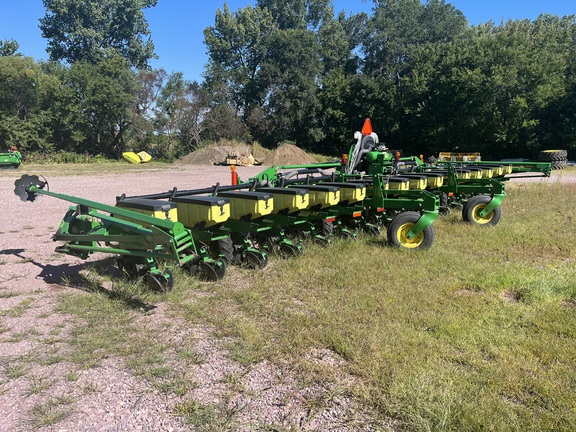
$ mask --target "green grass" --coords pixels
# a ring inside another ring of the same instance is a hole
[[[29,412],[30,420],[30,426],[35,430],[41,429],[55,424],[70,416],[72,410],[66,407],[74,402],[73,400],[67,397],[55,397],[44,403],[33,406]]]
[[[0,312],[0,315],[15,318],[22,316],[31,306],[35,299],[30,298],[26,298],[21,302],[17,305],[7,310]]]
[[[131,368],[161,390],[182,395],[195,385],[162,362],[173,350],[182,361],[201,362],[192,348],[172,346],[136,323],[148,312],[134,306],[140,299],[152,304],[164,301],[175,318],[189,326],[197,324],[213,327],[217,337],[227,337],[230,358],[248,366],[264,360],[286,364],[303,385],[331,383],[340,393],[355,397],[381,420],[390,420],[409,431],[441,431],[576,430],[576,382],[574,375],[576,348],[576,236],[574,225],[576,185],[547,184],[509,185],[501,222],[495,227],[478,227],[463,223],[457,212],[435,222],[436,242],[429,251],[396,250],[385,246],[385,240],[362,236],[355,242],[337,240],[327,249],[307,244],[303,256],[290,260],[275,259],[261,272],[233,268],[219,283],[199,283],[178,271],[176,288],[166,296],[139,297],[133,286],[116,295],[106,295],[96,290],[89,294],[65,295],[60,311],[82,316],[73,333],[73,361],[91,367],[109,355],[125,356]],[[221,408],[190,401],[181,403],[175,410],[194,426],[229,427],[231,415]],[[313,349],[329,350],[340,361],[328,367],[309,358]],[[314,410],[327,402],[322,397],[309,403]],[[228,377],[227,383],[234,386],[237,377]],[[342,375],[355,378],[342,381]]]
[[[47,376],[41,375],[31,375],[27,377],[29,378],[30,384],[25,393],[26,396],[29,396],[40,393],[50,388],[53,384]]]
[[[4,375],[8,378],[12,380],[17,379],[24,376],[28,373],[29,367],[22,364],[18,363],[11,362],[11,363],[4,365]]]
[[[116,173],[126,173],[131,172],[135,173],[171,169],[178,170],[177,166],[170,163],[152,161],[145,164],[132,164],[122,161],[117,162],[95,163],[67,163],[51,164],[25,163],[17,170],[0,170],[0,178],[5,177],[13,177],[17,172],[28,173],[40,172],[44,175],[48,174],[52,177],[56,176],[79,175],[85,175],[105,173],[115,174]]]
[[[436,244],[425,253],[384,248],[383,242],[364,238],[354,243],[338,241],[327,250],[309,246],[303,256],[293,260],[277,260],[263,272],[237,272],[235,276],[243,280],[242,289],[233,289],[233,276],[207,288],[209,295],[192,303],[172,302],[171,306],[190,322],[208,322],[219,329],[219,334],[235,337],[230,356],[237,361],[251,363],[264,359],[287,359],[299,367],[306,381],[332,380],[334,371],[319,372],[303,360],[311,348],[328,348],[345,360],[344,370],[361,380],[350,391],[384,418],[394,418],[410,430],[566,430],[576,428],[576,384],[573,373],[576,329],[576,233],[570,221],[576,211],[574,200],[576,185],[509,186],[509,196],[503,203],[503,219],[497,227],[475,227],[463,223],[457,213],[435,222]]]

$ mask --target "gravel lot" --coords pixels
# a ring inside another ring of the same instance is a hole
[[[16,171],[1,171],[0,176],[0,191],[5,209],[0,219],[0,374],[0,431],[178,431],[195,430],[174,415],[174,406],[182,398],[159,391],[126,367],[122,358],[108,358],[98,367],[80,371],[73,381],[69,378],[74,366],[65,360],[70,348],[64,341],[74,325],[72,318],[55,312],[59,295],[79,290],[62,285],[62,276],[76,273],[86,265],[86,261],[54,253],[55,243],[50,239],[71,203],[42,195],[35,203],[21,201],[14,194],[14,181],[24,174],[43,174],[39,172],[28,172],[25,166]],[[337,394],[326,407],[311,415],[306,399],[333,390],[324,388],[299,388],[291,374],[280,366],[264,363],[245,369],[228,358],[222,341],[211,336],[210,329],[201,327],[189,328],[168,317],[159,304],[154,313],[143,316],[143,325],[159,328],[175,344],[184,338],[196,340],[195,348],[206,360],[194,369],[186,372],[196,385],[187,398],[191,397],[204,404],[225,404],[236,413],[234,425],[224,430],[250,431],[267,424],[279,429],[327,431],[388,430],[391,425],[369,426],[365,419],[370,417],[343,395]],[[120,174],[47,176],[51,191],[78,196],[114,205],[116,196],[125,193],[129,195],[167,191],[176,186],[180,189],[207,187],[216,183],[229,184],[230,172],[228,167],[204,166],[175,166],[166,169]],[[49,414],[58,412],[45,405],[56,398],[70,398],[65,407],[71,414],[50,426],[36,427],[31,420],[34,412],[43,407]],[[234,373],[241,374],[244,391],[232,393],[221,378]],[[328,352],[310,352],[311,360],[320,364],[337,365],[342,361]],[[60,356],[64,359],[49,365],[25,360],[40,353]],[[238,167],[240,177],[245,179],[261,171],[263,167]],[[101,260],[103,255],[91,256],[88,262]],[[58,342],[49,342],[57,336]],[[344,376],[343,381],[353,378]]]

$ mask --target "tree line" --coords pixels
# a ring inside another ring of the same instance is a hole
[[[40,21],[40,29],[48,44],[49,61],[38,61],[20,54],[17,40],[0,40],[0,146],[15,145],[25,152],[61,152],[118,157],[123,151],[144,149],[166,158],[176,158],[208,143],[223,139],[259,142],[270,149],[287,140],[307,150],[336,156],[349,148],[354,133],[368,116],[385,145],[412,154],[432,154],[442,151],[480,151],[484,158],[534,157],[540,149],[576,148],[576,16],[541,15],[535,20],[514,20],[470,26],[464,14],[445,0],[374,0],[371,14],[335,13],[332,0],[257,0],[255,6],[231,11],[226,4],[216,12],[214,24],[203,30],[208,56],[203,82],[187,81],[182,73],[150,69],[155,47],[143,10],[154,7],[158,0],[42,0],[47,13]]]

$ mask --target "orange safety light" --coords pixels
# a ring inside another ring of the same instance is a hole
[[[449,197],[453,197],[454,195],[454,193],[453,192],[449,192],[448,195]]]
[[[336,221],[336,218],[334,217],[330,217],[332,218],[327,218],[325,219],[326,223],[331,223]]]
[[[384,212],[385,210],[385,208],[383,207],[378,207],[377,209],[376,207],[376,212]]]
[[[400,160],[400,153],[401,152],[397,151],[395,153],[395,160],[398,161]]]
[[[363,126],[361,131],[362,135],[371,135],[373,131],[370,119],[368,118],[366,118]]]
[[[235,165],[231,165],[230,167],[231,175],[231,185],[236,186],[234,185],[238,185],[238,174],[236,171],[236,167]]]
[[[356,211],[358,212],[353,212],[353,213],[352,217],[355,218],[361,217],[362,216],[362,212],[360,211]]]
[[[348,154],[342,154],[341,157],[341,161],[342,165],[347,165],[348,163],[349,158]]]

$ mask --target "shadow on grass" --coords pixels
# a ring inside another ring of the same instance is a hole
[[[75,265],[71,265],[67,263],[58,265],[42,264],[34,260],[23,255],[24,249],[6,249],[0,251],[0,255],[13,255],[28,262],[41,269],[40,273],[35,277],[43,280],[46,284],[53,285],[59,285],[90,293],[96,293],[101,294],[114,301],[118,301],[124,304],[128,308],[148,312],[156,308],[156,306],[140,299],[141,294],[140,290],[128,289],[111,289],[104,286],[100,280],[95,277],[91,278],[82,273],[83,270],[92,271],[99,275],[110,277],[112,282],[111,286],[118,285],[135,284],[125,281],[124,275],[118,268],[114,266],[114,258],[109,258],[93,263],[84,263]]]

